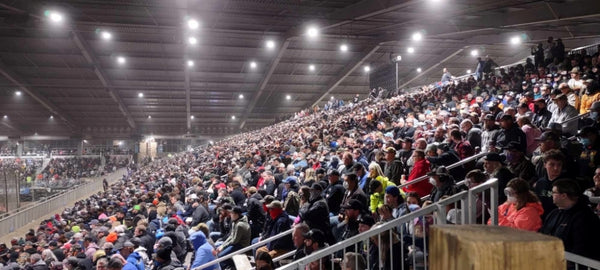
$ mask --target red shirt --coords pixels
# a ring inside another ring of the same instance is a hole
[[[426,159],[422,159],[424,160],[416,161],[410,173],[408,178],[408,182],[425,175],[430,171],[430,162]],[[421,198],[422,197],[428,195],[431,191],[433,187],[428,180],[424,180],[412,185],[408,185],[402,189],[406,192],[417,192]]]

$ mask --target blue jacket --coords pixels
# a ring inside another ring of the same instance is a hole
[[[189,239],[192,244],[195,251],[195,256],[191,268],[198,267],[216,259],[212,252],[214,248],[207,242],[206,237],[202,231],[198,231],[190,235]],[[210,270],[214,270],[218,269],[219,264],[215,264],[203,269]]]
[[[145,270],[144,262],[138,252],[133,252],[126,258],[127,263],[123,266],[122,270]]]
[[[264,237],[265,239],[279,234],[290,229],[292,224],[288,214],[284,211],[274,220],[270,221],[267,226],[267,232],[268,234]],[[268,250],[290,250],[294,249],[291,234],[283,237],[276,240],[270,241],[267,245]]]

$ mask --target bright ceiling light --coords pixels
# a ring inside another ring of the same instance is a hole
[[[102,39],[107,40],[111,40],[112,38],[112,34],[110,32],[106,31],[102,31],[101,34]]]
[[[52,115],[48,118],[50,119],[54,119],[53,115]]]
[[[139,94],[138,92],[138,97],[141,98],[145,97],[144,96],[144,94],[140,92]]]
[[[286,100],[291,100],[291,96],[290,95],[286,95]]]
[[[251,62],[250,63],[250,67],[254,69],[255,68],[257,67],[257,63],[253,61]]]
[[[6,115],[4,115],[3,118],[6,119],[9,117]]]
[[[232,120],[235,120],[236,118],[235,114],[234,116],[233,114],[231,117]]]
[[[198,41],[196,37],[189,37],[188,39],[188,43],[191,45],[196,45]]]
[[[122,65],[123,64],[127,63],[126,62],[126,58],[122,56],[118,56],[120,57],[117,57],[117,62]]]
[[[22,94],[22,92],[20,91],[15,91],[15,95],[17,96],[21,96]]]
[[[209,144],[213,144],[214,143],[211,139],[211,141],[209,141]]]
[[[188,68],[189,67],[193,67],[195,64],[193,60],[188,60],[187,63]]]
[[[62,13],[56,11],[50,10],[49,10],[45,12],[45,16],[49,18],[51,22],[55,23],[59,23],[63,21],[64,17],[63,17]]]
[[[148,119],[151,119],[152,118],[151,115],[148,115]]]
[[[266,47],[269,49],[274,49],[275,47],[275,42],[272,40],[267,40],[266,43]]]
[[[307,32],[306,32],[308,37],[311,38],[315,38],[319,35],[319,31],[317,27],[313,26],[311,26],[307,28]]]
[[[412,47],[408,47],[407,50],[408,53],[414,53],[415,49]]]
[[[519,36],[515,36],[510,39],[510,43],[513,45],[517,45],[521,43],[521,38]]]
[[[189,19],[187,22],[187,25],[189,29],[194,30],[198,29],[199,26],[199,22],[197,20],[193,19]]]
[[[469,69],[465,72],[468,74],[472,73],[472,71],[473,70]]]
[[[370,66],[364,66],[364,71],[366,72],[370,72],[371,69]]]
[[[395,58],[396,63],[397,62],[400,62],[402,59],[401,55],[397,55]]]
[[[419,73],[422,72],[422,69],[420,67],[415,70]]]
[[[479,55],[479,54],[478,50],[472,50],[470,54],[475,57]]]
[[[413,32],[412,39],[412,40],[417,41],[421,41],[423,39],[423,35],[419,32],[415,32],[414,34]]]
[[[243,94],[239,94],[238,98],[240,99],[244,99],[244,95]]]
[[[311,64],[309,66],[309,71],[315,71],[316,68],[315,65]]]
[[[349,49],[347,44],[344,44],[340,45],[340,51],[343,52],[347,52],[348,50]]]
[[[191,115],[190,118],[191,119],[193,120],[195,118],[194,115]]]
[[[330,99],[333,100],[334,100],[334,96],[331,96]]]

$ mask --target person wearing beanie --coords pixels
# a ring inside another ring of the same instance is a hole
[[[182,268],[183,266],[178,262],[171,259],[171,255],[172,251],[171,247],[165,247],[163,248],[159,248],[156,252],[156,254],[153,265],[152,270],[174,270],[178,268]]]

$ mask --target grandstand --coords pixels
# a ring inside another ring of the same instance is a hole
[[[6,269],[154,270],[249,269],[434,269],[452,256],[436,257],[432,250],[447,252],[432,235],[432,226],[463,228],[470,225],[509,227],[529,233],[528,240],[547,235],[562,244],[557,257],[545,258],[560,265],[557,269],[600,269],[600,155],[600,33],[600,5],[597,1],[441,0],[399,1],[344,0],[323,1],[111,0],[0,1],[0,117],[0,266]],[[509,253],[501,253],[498,268],[509,269]],[[536,269],[536,260],[518,269]]]

